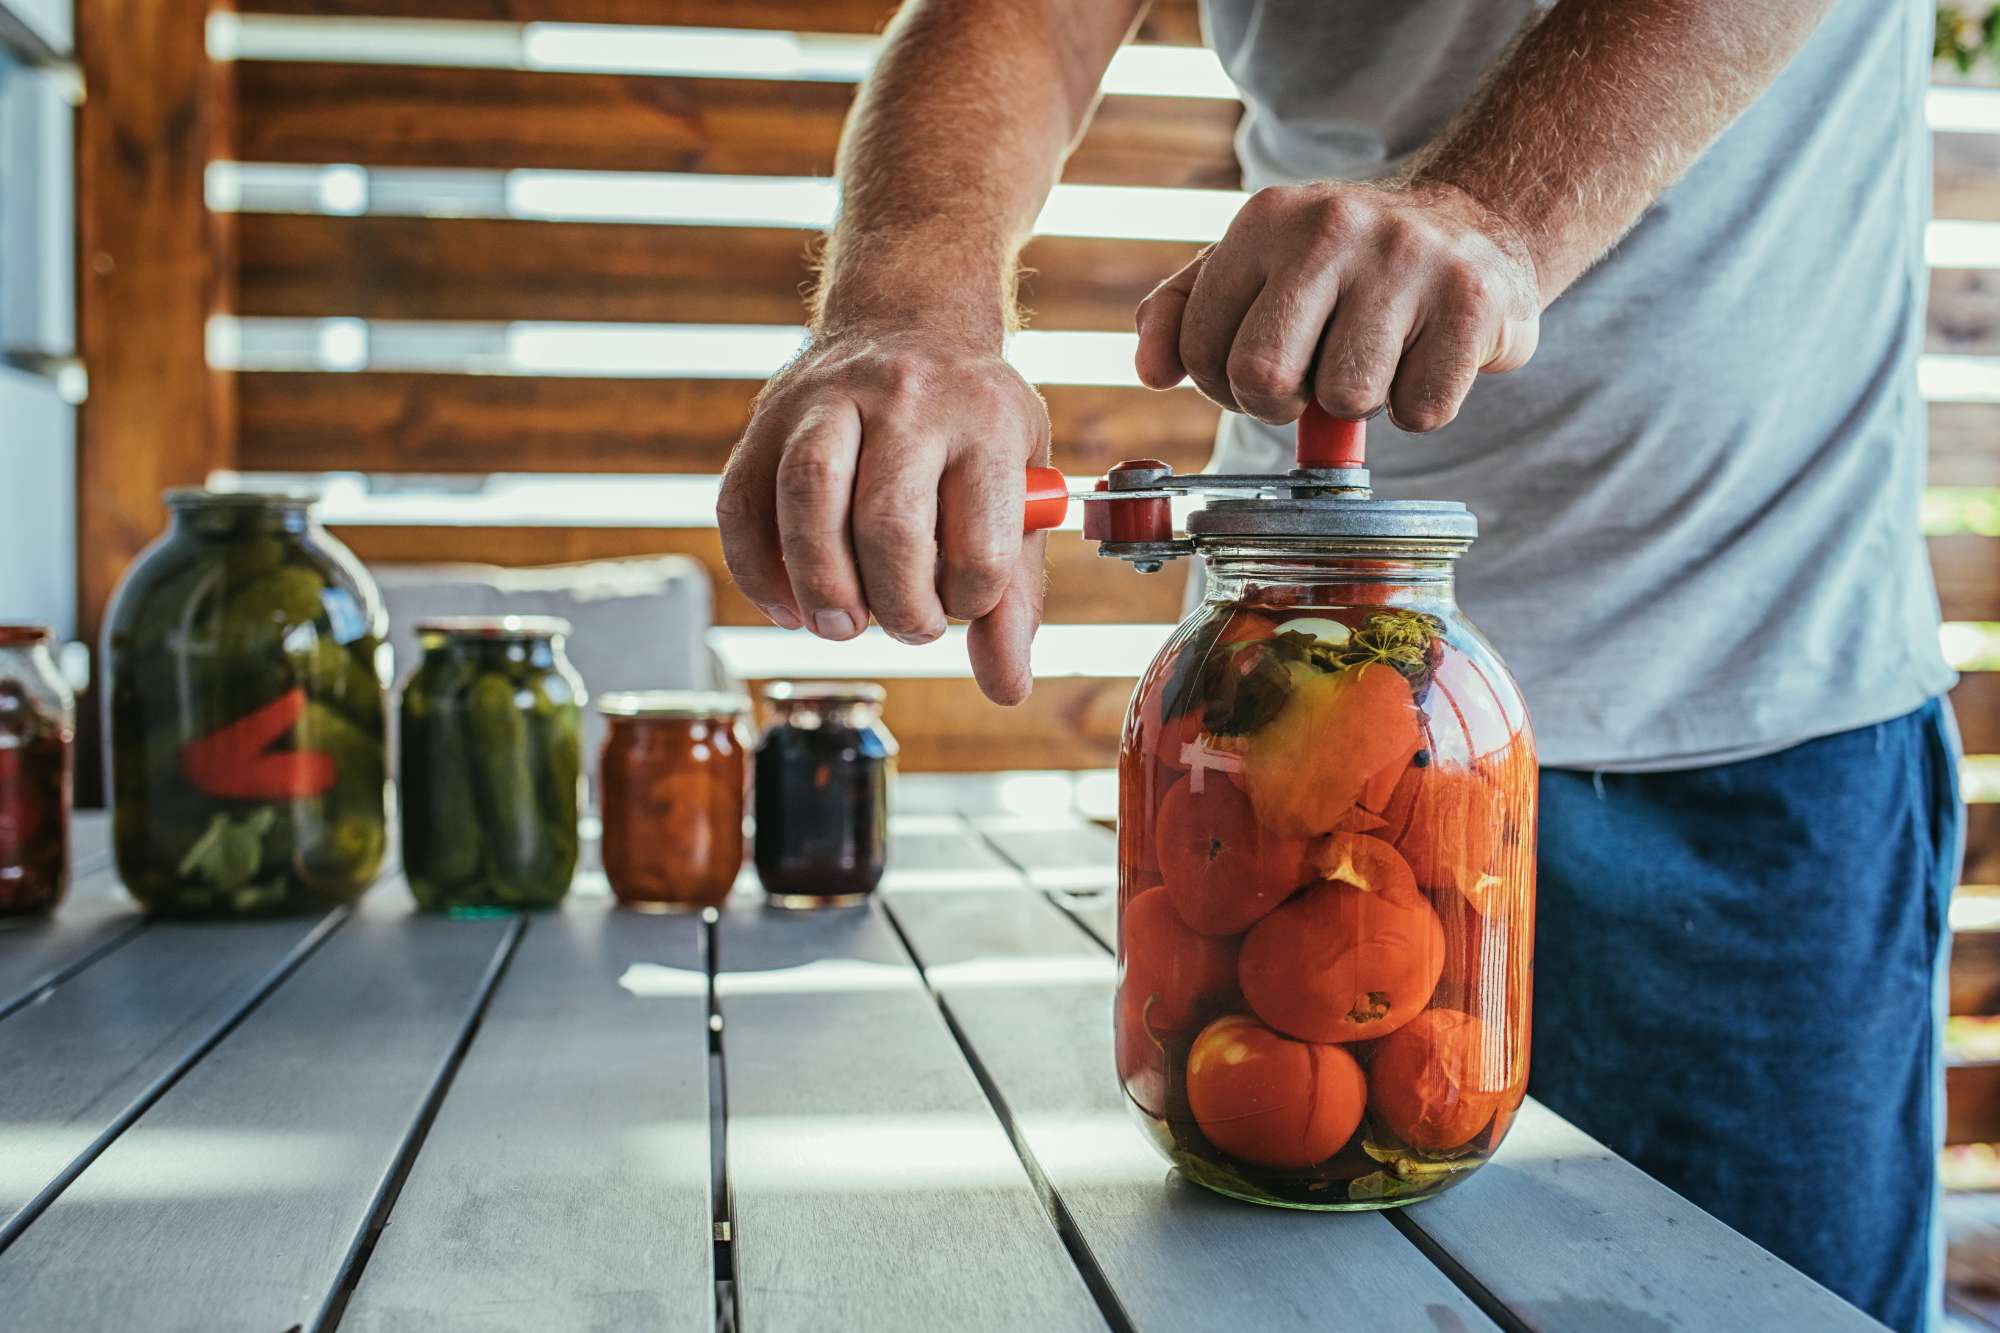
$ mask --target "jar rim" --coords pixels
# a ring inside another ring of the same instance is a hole
[[[421,636],[440,636],[445,638],[508,641],[538,640],[569,636],[572,631],[570,622],[560,617],[532,615],[505,615],[501,616],[443,616],[420,619],[415,630]]]
[[[0,624],[0,648],[31,647],[50,643],[53,638],[52,630],[46,625],[22,623]]]
[[[599,697],[598,712],[609,718],[702,720],[740,717],[750,710],[750,700],[744,695],[730,692],[668,689],[610,691]]]
[[[764,686],[761,692],[764,699],[772,703],[882,703],[886,698],[886,689],[878,683],[862,681],[775,681]]]
[[[202,486],[172,487],[164,495],[165,505],[174,510],[207,509],[257,509],[283,511],[308,510],[317,504],[321,497],[315,493],[302,489],[248,491],[220,490]]]

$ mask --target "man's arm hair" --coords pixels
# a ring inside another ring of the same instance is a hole
[[[1545,307],[1619,240],[1645,210],[1773,81],[1828,11],[1832,0],[1562,0],[1520,37],[1470,101],[1405,173],[1409,183],[1454,185],[1511,223],[1533,258]]]
[[[1060,172],[1062,160],[1089,122],[1108,61],[1142,16],[1149,0],[911,0],[891,23],[879,63],[863,85],[838,153],[842,211],[826,247],[811,312],[815,333],[836,333],[848,327],[899,321],[996,345],[1015,324],[1016,258]]]

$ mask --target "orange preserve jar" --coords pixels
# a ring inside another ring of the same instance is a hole
[[[747,698],[736,694],[680,691],[606,693],[598,706],[608,725],[599,761],[603,866],[613,892],[623,905],[646,911],[692,910],[720,905],[729,893],[744,859]]]
[[[1373,500],[1356,493],[1216,501],[1189,520],[1192,549],[1207,558],[1207,598],[1170,639],[1136,690],[1122,739],[1116,1061],[1129,1102],[1157,1148],[1191,1179],[1233,1197],[1298,1208],[1364,1209],[1400,1206],[1446,1190],[1491,1156],[1522,1102],[1527,1081],[1536,823],[1536,764],[1525,703],[1503,664],[1454,603],[1452,563],[1474,537],[1474,518],[1459,504]]]

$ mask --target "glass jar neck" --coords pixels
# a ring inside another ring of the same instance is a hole
[[[178,504],[171,507],[171,533],[205,541],[226,541],[261,535],[304,536],[317,525],[309,507],[292,504],[260,504],[252,502]]]
[[[456,656],[467,659],[490,662],[520,662],[538,669],[554,670],[561,652],[559,640],[549,637],[487,637],[432,633],[421,636],[422,649],[426,655]]]
[[[1455,606],[1454,575],[1455,553],[1422,555],[1288,550],[1259,545],[1206,549],[1206,600],[1211,603],[1279,603],[1361,605],[1378,604],[1440,609]]]
[[[773,725],[813,729],[831,726],[845,727],[859,730],[875,725],[881,718],[882,704],[873,701],[817,699],[773,700]]]

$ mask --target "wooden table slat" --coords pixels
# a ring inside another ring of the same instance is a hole
[[[603,898],[573,898],[564,911],[530,920],[340,1322],[344,1329],[540,1330],[567,1327],[714,1330],[715,1300],[710,1192],[707,985],[698,917],[648,917],[614,911]]]
[[[6,1151],[0,1155],[0,1244],[24,1222],[23,1211],[103,1138],[136,1115],[174,1072],[191,1066],[242,1013],[323,937],[338,916],[257,922],[154,926],[33,1004],[0,1021],[0,1132],[6,1135]]]
[[[1493,1327],[1489,1319],[1379,1213],[1318,1217],[1239,1204],[1184,1181],[1144,1141],[1112,1073],[1110,1018],[1113,970],[1100,947],[1039,894],[999,890],[964,894],[890,894],[889,906],[972,1051],[1008,1108],[1013,1124],[1134,1327],[1150,1330],[1234,1328],[1360,1328],[1417,1332]]]
[[[1530,1328],[1616,1333],[1639,1328],[1699,1329],[1706,1333],[1757,1333],[1776,1328],[1813,1329],[1821,1333],[1882,1328],[1869,1316],[1658,1182],[1537,1102],[1529,1100],[1494,1160],[1444,1198],[1404,1211],[1403,1220],[1434,1243]]]
[[[76,974],[134,938],[144,927],[143,920],[120,886],[106,854],[92,870],[74,873],[69,893],[49,920],[0,929],[0,1017],[12,1012],[55,983]],[[79,819],[78,823],[87,829],[94,821]]]
[[[96,1160],[0,1257],[0,1289],[8,1292],[8,1321],[19,1328],[273,1329],[312,1324],[327,1310],[432,1094],[463,1039],[518,927],[514,921],[411,918],[407,889],[391,883],[372,892],[362,910]]]
[[[879,905],[809,914],[733,906],[718,924],[717,964],[727,1108],[727,1170],[740,1327],[756,1330],[866,1328],[876,1332],[953,1328],[1103,1329],[1104,1319],[1038,1201],[1025,1170]]]
[[[1073,816],[1027,819],[1002,815],[979,815],[971,820],[976,829],[994,849],[1018,868],[1035,888],[1080,892],[1106,891],[1116,888],[1116,836],[1111,831]]]

